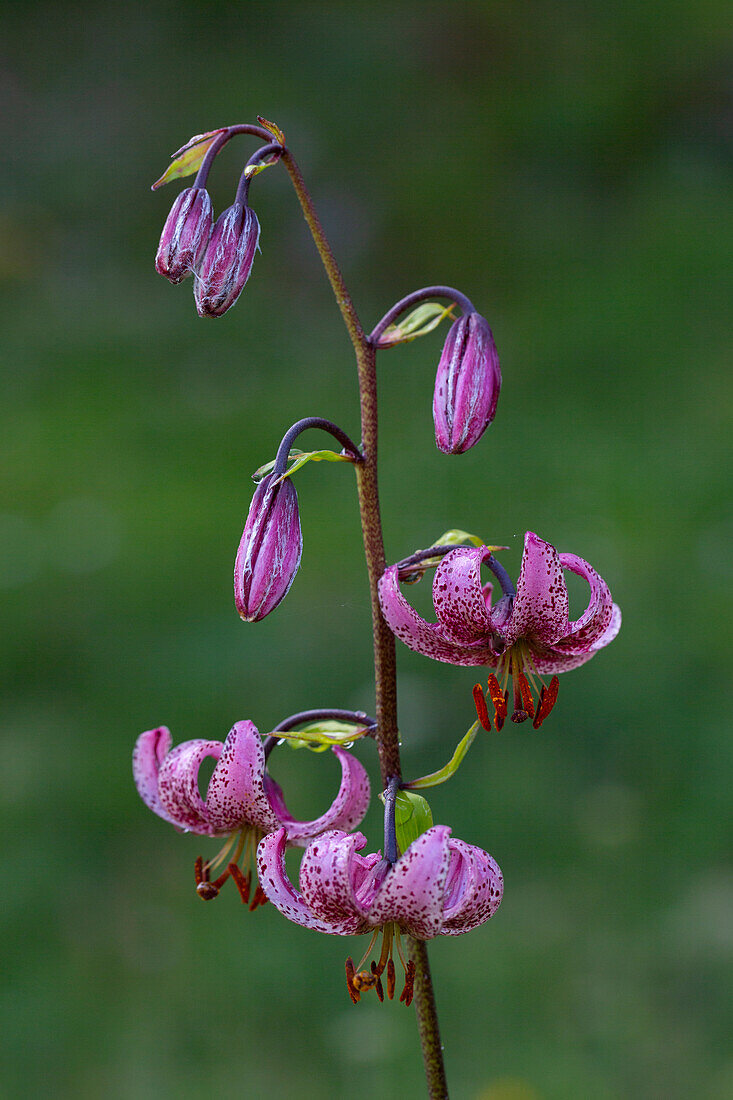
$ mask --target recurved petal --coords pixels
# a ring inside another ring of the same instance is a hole
[[[433,600],[436,613],[448,636],[460,644],[470,644],[480,641],[487,645],[487,636],[491,633],[492,623],[481,579],[481,565],[491,557],[491,551],[486,547],[460,547],[445,555],[436,569],[433,584]]]
[[[450,839],[449,846],[451,859],[447,878],[444,907],[444,924],[440,934],[455,935],[469,931],[483,923],[492,916],[500,904],[503,892],[503,880],[501,872],[493,857],[481,849],[456,839]]]
[[[257,866],[260,885],[271,902],[281,913],[296,924],[325,933],[339,934],[338,930],[327,923],[316,918],[306,906],[302,897],[293,887],[287,875],[284,857],[287,841],[285,829],[281,828],[263,838],[258,847],[257,854]]]
[[[562,640],[553,646],[544,648],[539,652],[533,651],[533,660],[540,675],[554,675],[580,667],[615,638],[620,628],[622,619],[620,608],[613,604],[609,623],[601,636],[590,646],[574,646],[574,636]]]
[[[392,919],[417,939],[426,940],[439,934],[443,924],[443,911],[445,887],[450,860],[449,840],[451,829],[445,826],[433,826],[415,840],[400,857],[382,883],[367,914],[370,926],[377,927]]]
[[[379,860],[378,854],[362,857],[356,853],[367,844],[362,833],[347,834],[340,830],[334,830],[314,839],[305,851],[300,870],[300,885],[304,902],[311,913],[317,918],[325,922],[338,934],[347,935],[368,930],[369,925],[357,900],[357,890],[370,901],[373,893],[373,882],[370,873]]]
[[[134,781],[141,798],[151,810],[166,821],[176,823],[161,804],[158,789],[158,783],[160,767],[171,746],[172,740],[168,727],[159,727],[145,732],[138,737],[133,752],[132,764]]]
[[[370,787],[367,773],[359,761],[351,753],[334,746],[333,751],[341,765],[341,784],[336,797],[327,811],[312,821],[299,821],[292,817],[285,804],[281,788],[270,776],[265,776],[265,785],[270,804],[280,824],[285,826],[289,843],[304,846],[313,838],[327,831],[336,829],[351,832],[362,820],[368,807],[370,798]]]
[[[278,828],[278,819],[270,803],[264,786],[265,760],[263,745],[256,727],[249,721],[239,721],[233,726],[228,735],[209,783],[205,806],[205,814],[213,831],[222,833],[232,831],[246,823],[253,825],[265,832],[270,832]]]
[[[214,835],[217,831],[209,822],[207,811],[198,789],[198,774],[201,763],[208,757],[219,759],[223,748],[222,743],[217,741],[191,740],[177,746],[167,754],[161,765],[158,784],[161,805],[175,824],[186,830],[205,835]]]
[[[549,645],[568,634],[568,597],[559,556],[555,548],[530,531],[525,534],[524,552],[511,616],[502,633],[508,645],[519,637]]]
[[[496,657],[487,641],[482,641],[469,645],[458,644],[441,635],[442,627],[438,624],[430,624],[420,617],[410,605],[400,591],[397,566],[393,565],[386,570],[379,581],[379,594],[383,615],[393,633],[411,649],[424,655],[443,662],[462,666],[482,665],[495,663]]]
[[[564,649],[579,651],[595,648],[595,643],[604,635],[614,616],[614,606],[610,591],[605,581],[587,561],[573,554],[560,554],[559,559],[562,567],[584,578],[590,586],[590,595],[588,605],[580,618],[569,623],[568,635],[562,639]]]

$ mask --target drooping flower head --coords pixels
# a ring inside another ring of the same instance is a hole
[[[464,453],[476,444],[495,416],[501,385],[501,374],[498,356],[491,329],[487,321],[475,311],[466,313],[453,323],[447,335],[436,375],[433,404],[436,444],[441,451],[450,454]]]
[[[360,964],[347,960],[347,984],[354,1003],[366,989],[375,988],[382,1000],[381,974],[387,969],[387,993],[391,999],[395,988],[395,969],[392,952],[395,946],[405,968],[406,982],[401,999],[410,1004],[414,968],[404,960],[400,937],[403,932],[423,941],[439,935],[457,935],[477,927],[493,915],[500,903],[504,886],[501,871],[491,856],[483,850],[452,837],[450,827],[433,826],[417,838],[392,865],[378,854],[358,855],[367,842],[362,833],[347,834],[340,830],[329,831],[308,845],[300,866],[300,892],[294,890],[283,864],[287,837],[285,828],[268,835],[260,843],[257,856],[260,884],[271,902],[292,922],[318,931],[343,936],[372,933],[371,941]],[[381,931],[382,949],[379,961],[371,963],[371,973],[360,970]]]
[[[210,196],[204,187],[185,188],[177,197],[166,220],[161,236],[155,261],[156,270],[174,284],[179,282],[197,269],[207,247],[212,230],[213,210]]]
[[[194,287],[195,305],[200,316],[219,317],[235,304],[250,275],[260,235],[260,226],[255,213],[247,206],[236,202],[219,216],[214,226],[199,267]]]
[[[508,711],[507,680],[512,675],[514,691],[513,721],[521,722],[532,716],[537,729],[551,709],[557,695],[557,674],[580,666],[613,640],[621,625],[621,613],[602,577],[583,559],[573,554],[562,554],[532,532],[527,532],[516,590],[488,547],[459,547],[447,553],[436,569],[433,585],[433,601],[438,621],[429,624],[410,606],[399,588],[400,565],[388,567],[379,582],[380,602],[385,619],[395,634],[410,648],[436,660],[457,665],[489,667],[497,672],[489,676],[489,691],[494,705],[497,728],[501,728]],[[564,569],[583,577],[591,587],[588,605],[578,620],[570,621]],[[501,579],[503,595],[492,608],[492,584],[482,584],[481,564],[488,564]],[[553,678],[549,686],[542,684],[536,708],[530,684],[537,690],[544,674]]]
[[[234,878],[246,902],[250,893],[251,871],[241,872],[239,861],[253,864],[257,844],[262,836],[281,828],[285,843],[302,846],[318,834],[334,828],[353,829],[360,823],[368,807],[370,792],[368,777],[358,759],[339,747],[333,749],[341,765],[342,777],[339,791],[329,810],[313,821],[296,821],[287,809],[281,788],[267,772],[265,749],[254,723],[242,720],[234,725],[223,744],[218,741],[192,740],[171,748],[171,734],[165,726],[144,732],[137,740],[133,755],[133,774],[140,797],[152,811],[181,830],[207,836],[224,836],[228,838],[218,857],[206,863],[197,859],[196,873],[198,893],[205,899],[213,898],[230,875]],[[204,800],[198,791],[198,771],[206,758],[217,760]],[[226,869],[214,883],[210,881],[210,871],[225,863]],[[258,885],[251,908],[267,899]]]
[[[259,621],[275,609],[290,589],[300,564],[302,549],[302,537],[296,488],[290,478],[275,479],[273,474],[267,474],[259,483],[253,496],[235,561],[234,574],[235,603],[240,617],[248,622]]]

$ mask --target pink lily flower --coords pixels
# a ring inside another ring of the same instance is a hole
[[[511,674],[514,688],[513,722],[521,722],[532,716],[537,729],[552,708],[557,695],[557,674],[580,666],[613,640],[621,627],[621,613],[602,577],[583,559],[573,554],[562,554],[532,532],[527,532],[516,590],[487,547],[460,547],[447,553],[434,572],[433,600],[438,622],[428,623],[411,607],[399,589],[399,564],[388,567],[379,582],[380,602],[385,619],[394,633],[411,649],[442,662],[468,666],[485,665],[497,671],[489,677],[489,691],[495,709],[496,725],[500,729],[508,712],[507,680]],[[562,574],[565,569],[586,579],[591,589],[588,605],[578,620],[570,621],[567,588]],[[492,585],[481,581],[481,564],[488,564],[501,580],[503,595],[492,608]],[[478,684],[474,692],[481,722],[490,729],[482,690]],[[549,686],[537,687],[544,673],[553,677]],[[539,698],[536,710],[530,682]]]
[[[146,731],[138,737],[133,754],[133,774],[140,797],[155,814],[182,830],[208,836],[224,836],[228,838],[219,855],[206,863],[200,858],[196,861],[197,892],[206,900],[215,897],[228,877],[233,877],[245,902],[250,898],[251,867],[244,873],[238,864],[243,856],[245,865],[254,865],[255,850],[262,836],[280,828],[288,845],[305,846],[311,839],[332,828],[354,829],[362,820],[369,804],[370,788],[367,773],[356,757],[338,747],[332,748],[341,765],[342,775],[339,792],[329,809],[313,821],[298,821],[288,812],[280,786],[267,774],[265,749],[257,729],[251,721],[241,721],[234,724],[224,743],[199,739],[185,742],[171,749],[172,738],[166,726]],[[204,800],[199,794],[198,775],[202,762],[209,757],[217,760]],[[268,900],[257,885],[250,909]],[[209,872],[226,861],[226,870],[212,883]]]
[[[295,890],[288,878],[283,860],[288,836],[284,828],[263,838],[256,854],[260,883],[269,900],[290,920],[304,927],[335,935],[372,934],[371,942],[358,967],[346,960],[347,986],[355,1004],[363,991],[375,987],[380,1000],[384,999],[380,976],[387,968],[387,994],[394,996],[395,972],[392,951],[395,945],[405,969],[406,981],[401,1000],[411,1003],[414,968],[405,961],[400,938],[404,932],[419,940],[467,932],[488,920],[500,905],[503,891],[502,873],[493,858],[482,849],[451,837],[450,827],[434,826],[418,837],[392,865],[377,854],[358,855],[367,842],[363,834],[334,830],[323,834],[306,848],[300,867],[300,893]],[[371,972],[360,970],[381,931],[382,949],[379,961],[371,963]]]

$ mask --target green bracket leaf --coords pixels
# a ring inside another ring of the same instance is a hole
[[[384,348],[411,341],[419,337],[426,335],[432,331],[447,317],[453,318],[454,303],[444,306],[434,302],[427,302],[421,304],[395,324],[388,326],[379,338],[378,347]]]
[[[213,143],[219,136],[225,132],[226,128],[219,129],[192,137],[186,145],[172,154],[172,162],[162,176],[153,184],[151,189],[155,190],[176,178],[183,178],[197,172],[206,154]]]
[[[300,730],[282,731],[276,731],[271,735],[287,742],[289,747],[295,749],[307,748],[315,752],[323,752],[334,746],[350,748],[354,742],[366,736],[371,732],[370,728],[336,720],[321,720],[304,725]]]
[[[413,841],[433,825],[433,819],[430,807],[425,798],[409,791],[399,790],[396,797],[395,816],[397,842],[401,852],[405,851]]]
[[[346,462],[354,463],[354,457],[344,453],[337,453],[331,450],[321,450],[310,452],[304,452],[294,448],[289,452],[288,461],[293,463],[282,476],[281,480],[291,476],[295,472],[311,461]],[[252,476],[254,480],[258,482],[273,470],[275,465],[275,459],[258,468]]]
[[[461,740],[449,762],[442,768],[435,772],[405,784],[405,789],[410,790],[423,789],[444,783],[454,775],[474,740],[481,724],[477,721],[470,728],[466,734]]]
[[[285,135],[279,126],[263,117],[258,115],[257,117],[258,121],[262,127],[272,134],[277,142],[284,146],[285,144]]]

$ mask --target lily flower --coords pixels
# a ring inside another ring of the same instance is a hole
[[[133,754],[133,774],[138,791],[145,804],[155,813],[181,830],[207,836],[227,836],[227,840],[217,857],[205,863],[200,857],[196,862],[196,890],[205,901],[215,897],[228,877],[233,878],[245,903],[249,900],[256,846],[264,835],[280,829],[287,844],[304,846],[314,837],[335,827],[351,830],[361,823],[369,803],[370,790],[367,772],[356,758],[339,747],[332,748],[342,767],[341,786],[333,803],[324,814],[312,821],[296,821],[286,808],[282,790],[266,771],[266,751],[256,727],[251,721],[241,721],[234,724],[224,743],[199,739],[188,741],[171,748],[172,738],[166,726],[146,731],[138,737]],[[204,800],[198,789],[199,768],[206,758],[217,760]],[[257,884],[250,909],[268,900]],[[212,883],[210,872],[224,863],[225,871]],[[242,858],[247,871],[239,868]]]
[[[507,678],[512,675],[514,700],[513,722],[522,722],[531,716],[537,729],[553,707],[557,694],[557,674],[580,666],[613,640],[621,627],[621,611],[613,601],[607,584],[588,562],[573,554],[558,554],[554,546],[528,531],[516,589],[488,547],[460,547],[447,553],[436,569],[433,585],[433,600],[438,622],[428,623],[412,608],[399,589],[400,574],[409,575],[409,561],[387,568],[379,582],[380,602],[385,619],[394,633],[410,648],[436,660],[457,665],[486,666],[496,671],[489,676],[489,693],[494,704],[496,725],[500,729],[508,712]],[[569,620],[568,594],[563,574],[566,569],[584,578],[591,588],[588,606],[577,620]],[[486,564],[500,580],[503,595],[492,608],[492,584],[481,581],[481,564]],[[486,726],[486,706],[478,714]],[[542,680],[543,674],[553,677],[548,687]],[[530,682],[539,699],[536,707]]]
[[[386,968],[387,995],[392,999],[395,988],[394,946],[405,969],[406,979],[401,1001],[411,1003],[414,966],[405,961],[401,943],[402,932],[420,940],[468,932],[489,919],[499,906],[503,891],[502,873],[493,858],[481,849],[451,837],[450,827],[434,825],[418,837],[393,863],[376,852],[363,857],[357,853],[366,845],[366,838],[359,832],[348,835],[339,829],[326,832],[307,847],[300,866],[300,892],[295,890],[287,875],[284,862],[287,834],[285,827],[263,838],[256,854],[260,883],[268,899],[290,920],[309,929],[336,935],[373,934],[366,952],[358,967],[348,958],[346,966],[348,992],[355,1004],[362,992],[375,987],[380,1000],[384,999],[381,976]],[[381,931],[383,947],[378,961],[372,961],[370,973],[361,969]]]

